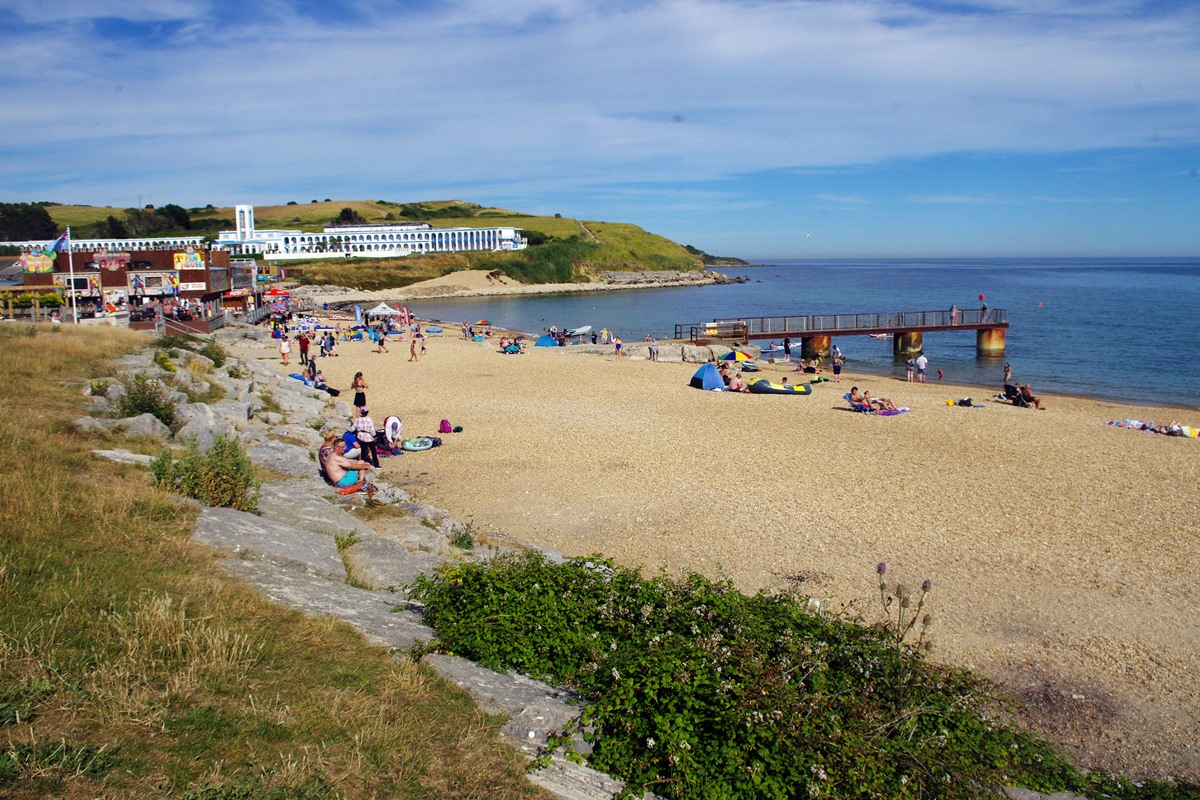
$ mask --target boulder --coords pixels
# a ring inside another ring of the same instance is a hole
[[[112,429],[119,431],[129,437],[144,437],[157,438],[165,440],[171,438],[171,430],[153,415],[147,412],[135,417],[123,418],[114,422]]]
[[[302,477],[314,476],[316,470],[315,451],[305,449],[295,445],[269,440],[250,447],[247,453],[253,462],[265,468],[281,474]]]

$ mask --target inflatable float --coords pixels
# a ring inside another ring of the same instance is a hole
[[[802,395],[809,395],[813,391],[810,384],[781,384],[773,382],[766,378],[754,378],[749,380],[747,385],[750,393],[769,394]]]
[[[433,448],[433,440],[428,437],[412,437],[401,441],[401,448],[406,451],[423,451]]]

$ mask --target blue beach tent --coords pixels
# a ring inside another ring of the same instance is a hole
[[[558,347],[558,341],[553,337],[547,334],[540,337],[536,342],[534,346],[537,347]]]
[[[717,367],[711,363],[705,363],[691,378],[690,385],[695,388],[706,390],[715,390],[724,391],[726,387],[721,376],[718,371]]]

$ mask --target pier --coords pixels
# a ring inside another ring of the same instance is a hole
[[[764,317],[721,318],[708,322],[675,324],[674,337],[698,343],[715,340],[749,341],[756,339],[780,339],[787,337],[800,340],[800,354],[805,358],[829,355],[832,337],[855,335],[892,335],[894,354],[904,356],[919,354],[923,349],[923,333],[935,331],[971,331],[975,333],[977,350],[980,354],[1002,355],[1005,347],[1005,333],[1009,325],[1007,309],[961,309],[954,312],[944,309],[932,311],[798,315]]]

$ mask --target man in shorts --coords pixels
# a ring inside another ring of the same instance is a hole
[[[371,469],[372,465],[365,461],[347,459],[344,454],[346,449],[344,440],[335,433],[326,436],[325,443],[320,450],[319,458],[322,469],[330,482],[339,487],[347,487],[355,485],[362,480],[361,473]]]
[[[922,353],[916,359],[915,363],[917,370],[917,382],[922,383],[926,383],[926,372],[928,364],[928,358]]]

